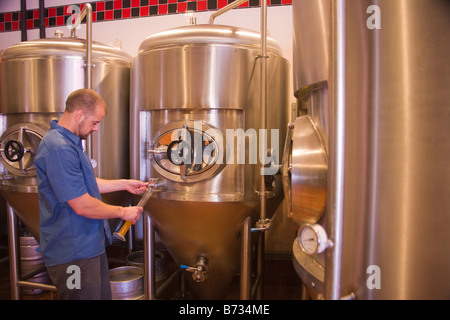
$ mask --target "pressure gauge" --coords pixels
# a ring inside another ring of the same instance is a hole
[[[304,253],[310,255],[321,253],[332,244],[328,239],[325,229],[321,225],[317,224],[304,224],[299,230],[298,237],[298,241],[301,248]]]

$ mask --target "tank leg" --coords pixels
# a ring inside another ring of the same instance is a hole
[[[240,290],[240,300],[251,300],[251,258],[252,254],[251,245],[251,215],[245,219],[242,227],[241,236],[241,267]]]
[[[156,295],[155,266],[154,262],[155,258],[155,233],[153,225],[150,218],[148,214],[144,213],[143,215],[144,223],[144,300],[152,300],[156,299]]]
[[[17,227],[17,218],[12,207],[8,203],[7,207],[8,227],[8,231],[9,239],[8,237],[9,251],[9,266],[10,276],[11,298],[13,300],[19,300],[20,296],[20,289],[18,284],[20,271],[19,260],[18,240]]]
[[[256,299],[260,300],[263,298],[264,280],[263,281],[264,277],[265,247],[265,232],[260,232],[258,241],[257,250],[257,281],[255,285],[256,285]]]

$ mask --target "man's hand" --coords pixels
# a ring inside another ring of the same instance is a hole
[[[140,216],[143,211],[143,207],[131,206],[129,207],[122,207],[122,213],[123,211],[122,219],[126,221],[130,221],[134,224],[139,220]]]
[[[127,182],[126,188],[125,190],[133,194],[141,194],[147,190],[148,188],[148,183],[140,181],[141,180],[136,180],[130,179],[132,180],[127,180],[128,184]]]

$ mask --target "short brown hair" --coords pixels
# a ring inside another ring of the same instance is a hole
[[[79,89],[72,92],[68,97],[66,101],[66,106],[65,111],[71,113],[77,110],[84,110],[87,114],[91,114],[99,104],[104,107],[106,112],[106,104],[100,95],[95,92],[94,90],[90,89]]]

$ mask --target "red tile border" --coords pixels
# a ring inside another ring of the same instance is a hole
[[[160,4],[158,7],[158,14],[163,15],[167,14],[168,10],[168,8],[167,4]]]
[[[114,10],[121,9],[122,9],[122,0],[114,0],[113,5],[114,3]]]
[[[162,15],[184,13],[189,11],[200,12],[220,9],[227,5],[230,0],[102,0],[90,2],[93,8],[93,22],[99,22]],[[63,26],[71,16],[81,11],[86,4],[75,4],[45,8],[45,27]],[[21,11],[13,12],[0,12],[0,33],[20,30]],[[27,29],[34,29],[39,26],[40,12],[38,9],[32,9],[27,11]],[[269,6],[292,5],[292,0],[266,0]],[[240,8],[259,7],[259,1],[249,0],[238,7]]]
[[[105,13],[105,20],[113,20],[113,10],[106,10]]]
[[[187,11],[187,3],[185,2],[180,2],[179,4],[178,2],[177,11],[178,13],[182,13]]]
[[[140,7],[140,16],[143,17],[148,16],[149,14],[149,7],[147,6],[143,7]]]
[[[100,1],[96,3],[96,11],[104,11],[105,9],[105,1]]]

